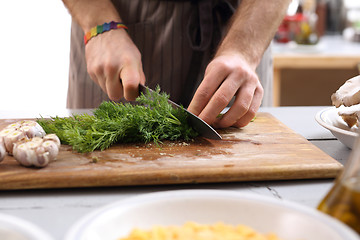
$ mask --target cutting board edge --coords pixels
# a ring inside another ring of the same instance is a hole
[[[29,179],[32,185],[27,185],[22,181],[9,183],[9,182],[0,181],[0,190],[15,190],[38,189],[50,189],[96,187],[112,187],[135,186],[164,185],[192,184],[209,183],[217,183],[261,181],[297,180],[314,179],[332,179],[336,177],[341,170],[338,164],[329,164],[327,169],[321,169],[321,173],[316,169],[303,169],[302,171],[296,170],[284,172],[279,175],[279,170],[275,170],[272,172],[264,172],[259,174],[258,169],[252,171],[248,169],[246,173],[239,172],[238,170],[227,172],[219,173],[209,168],[197,173],[197,175],[191,174],[185,174],[181,170],[168,172],[167,170],[156,172],[156,177],[151,173],[144,174],[142,171],[134,182],[134,177],[130,174],[124,174],[120,175],[115,173],[114,174],[108,173],[106,178],[93,177],[83,178],[80,180],[75,178],[71,179],[58,177],[52,185],[47,181],[36,179]]]

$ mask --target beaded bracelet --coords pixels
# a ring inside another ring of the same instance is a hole
[[[113,29],[118,29],[122,28],[127,30],[128,28],[123,24],[124,23],[111,21],[111,22],[96,26],[90,29],[90,31],[85,34],[84,37],[84,41],[85,45],[87,44],[90,39],[100,34]]]

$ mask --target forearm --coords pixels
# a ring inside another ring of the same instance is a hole
[[[115,21],[122,21],[118,13],[110,0],[63,0],[63,2],[69,11],[71,15],[76,22],[80,25],[84,32],[89,31],[92,27],[103,24],[106,22]]]
[[[254,67],[258,65],[264,52],[270,43],[275,33],[285,14],[290,1],[291,0],[243,0],[231,20],[229,27],[228,32],[220,45],[217,54],[222,53],[237,52],[243,55],[246,60]]]

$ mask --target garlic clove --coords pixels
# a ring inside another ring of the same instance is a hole
[[[59,138],[56,134],[48,134],[43,137],[44,141],[51,141],[55,142],[56,146],[59,148],[60,148],[61,142]]]
[[[27,136],[27,137],[31,138],[38,137],[44,137],[46,134],[42,127],[36,122],[34,121],[24,121],[21,126],[20,129],[20,130],[24,131]]]
[[[35,151],[28,146],[28,142],[24,142],[20,144],[15,144],[13,154],[14,157],[21,165],[26,166],[28,167],[32,165],[32,163],[36,157]]]
[[[0,138],[3,142],[5,136],[6,136],[15,131],[17,130],[14,128],[6,128],[0,131]]]
[[[6,151],[4,143],[1,137],[0,139],[0,162],[3,160],[6,154]]]
[[[29,120],[23,120],[9,125],[4,129],[0,131],[0,161],[5,157],[6,151],[16,159],[21,165],[29,167],[31,166],[44,167],[52,160],[56,159],[61,143],[59,138],[54,134],[46,134],[42,127],[35,121]]]
[[[42,148],[43,147],[45,151],[49,153],[49,157],[50,159],[48,160],[52,160],[56,159],[56,155],[57,156],[59,152],[59,148],[55,142],[50,140],[46,141],[45,140],[42,144]]]
[[[44,142],[43,138],[39,137],[33,137],[35,138],[31,138],[28,144],[29,144],[29,147],[34,148],[38,147],[39,146]]]
[[[14,158],[22,165],[27,166],[44,167],[48,165],[50,161],[55,160],[59,152],[59,148],[57,142],[49,139],[57,139],[53,136],[48,136],[50,137],[44,139],[39,137],[35,137],[21,142],[16,143],[14,147]]]
[[[27,139],[26,138],[26,136],[24,132],[17,130],[14,131],[8,134],[3,138],[6,150],[9,154],[12,154],[14,146],[15,143],[21,140]]]
[[[39,146],[39,147],[35,149],[36,157],[37,155],[36,162],[35,160],[32,164],[37,167],[43,167],[47,166],[50,160],[50,156],[49,152],[47,152],[43,146]]]
[[[15,130],[21,127],[21,123],[20,122],[16,122],[16,123],[9,124],[9,125],[4,128],[6,129],[10,129],[8,128],[12,129],[16,129]]]

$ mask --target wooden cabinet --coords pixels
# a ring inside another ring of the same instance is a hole
[[[283,44],[273,43],[273,50],[274,79],[273,86],[273,102],[274,106],[302,106],[331,105],[330,96],[335,91],[348,79],[359,74],[360,54],[360,43],[356,42],[348,42],[343,40],[341,36],[324,36],[316,46],[299,46],[291,43],[287,44]]]

